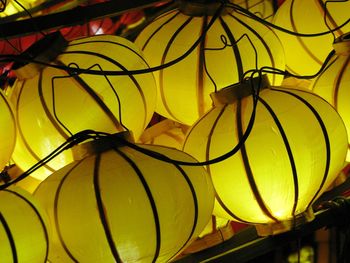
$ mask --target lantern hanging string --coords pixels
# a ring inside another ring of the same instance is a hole
[[[113,136],[113,138],[118,145],[123,145],[129,147],[150,157],[162,161],[178,165],[197,166],[211,165],[222,161],[233,155],[242,147],[249,135],[253,127],[260,88],[262,80],[261,71],[258,71],[259,75],[258,84],[256,88],[254,85],[251,77],[250,81],[252,89],[253,108],[251,116],[246,129],[241,139],[232,150],[216,158],[202,162],[187,162],[173,159],[154,151],[150,150],[144,148],[117,136],[114,136],[108,133],[89,130],[82,131],[68,138],[67,141],[62,144],[51,153],[30,168],[15,179],[4,184],[0,185],[0,191],[24,179],[36,170],[58,156],[62,152],[87,140],[94,140],[108,136]],[[252,76],[256,73],[255,71]]]
[[[79,73],[75,71],[75,69],[79,69],[79,65],[75,63],[71,63],[67,66],[71,69],[68,73],[70,74],[67,76],[55,76],[51,78],[52,103],[54,116],[56,120],[70,135],[71,136],[73,136],[73,134],[69,129],[60,119],[57,113],[56,109],[55,80],[60,79],[71,78],[79,75]],[[106,75],[103,75],[116,98],[118,106],[119,123],[126,131],[130,130],[123,124],[122,119],[122,108],[121,101],[113,85],[109,79]],[[97,67],[102,73],[103,71],[102,67],[98,64],[95,64],[91,66],[87,69],[95,68]]]

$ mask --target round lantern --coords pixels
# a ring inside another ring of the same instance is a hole
[[[212,106],[210,96],[215,90],[238,82],[246,71],[267,66],[284,70],[284,56],[282,47],[276,35],[270,28],[239,13],[230,8],[225,8],[206,33],[208,25],[220,6],[218,2],[204,3],[196,3],[196,1],[180,1],[180,8],[162,15],[145,27],[136,40],[136,44],[140,46],[150,66],[164,65],[177,59],[187,52],[198,39],[205,34],[202,40],[191,53],[174,65],[155,72],[155,76],[158,88],[156,112],[165,117],[190,126]],[[271,75],[271,82],[279,85],[283,78]]]
[[[153,74],[110,76],[103,75],[103,71],[117,71],[121,72],[136,69],[148,69],[147,65],[136,46],[131,42],[123,38],[109,35],[103,35],[81,38],[67,43],[59,33],[53,33],[36,43],[24,53],[28,58],[58,66],[65,66],[73,71],[60,69],[33,63],[23,64],[15,64],[14,68],[18,79],[15,83],[10,98],[15,106],[18,131],[17,141],[13,156],[14,162],[24,171],[45,157],[68,139],[71,135],[87,129],[96,130],[113,133],[127,129],[133,132],[134,136],[138,138],[147,125],[153,114],[156,100],[156,89]],[[32,174],[39,179],[43,179],[49,174],[72,161],[71,151],[66,151],[57,158]],[[74,74],[74,68],[94,70],[102,75],[84,74]]]
[[[250,126],[250,120],[253,113],[254,104],[251,96],[246,96],[251,89],[249,80],[245,83],[236,85],[213,94],[214,107],[191,128],[184,144],[184,150],[200,161],[216,158],[232,150],[244,137],[247,130],[251,129],[248,137],[235,154],[220,162],[207,166],[213,182],[216,193],[215,215],[245,223],[257,224],[258,232],[262,235],[281,232],[287,228],[313,218],[311,205],[330,185],[344,165],[347,145],[347,134],[341,118],[330,104],[318,96],[306,90],[302,90],[278,87],[270,87],[265,79],[260,93],[255,112],[253,126]],[[259,82],[255,82],[255,90],[257,86]]]
[[[16,136],[16,127],[14,115],[13,110],[7,98],[4,93],[0,90],[0,121],[2,129],[1,128],[0,135],[1,142],[0,147],[0,171],[4,168],[9,161],[13,152],[15,144]]]
[[[48,232],[46,228],[46,219],[40,207],[31,195],[23,190],[14,188],[9,188],[0,191],[0,246],[1,262],[47,262],[49,244],[48,243]]]
[[[180,150],[182,148],[186,133],[189,128],[188,126],[178,123],[168,119],[165,119],[146,129],[142,134],[139,140],[140,143],[148,144],[159,145],[175,148]]]
[[[209,220],[213,209],[214,197],[213,189],[209,176],[203,167],[180,166],[155,159],[131,148],[107,139],[108,140],[87,143],[87,149],[92,148],[95,153],[72,163],[54,173],[41,183],[34,194],[42,203],[48,212],[49,218],[54,227],[52,242],[52,249],[49,253],[49,260],[53,262],[167,262],[183,250],[194,238],[198,236]],[[195,162],[194,158],[179,150],[160,146],[144,145],[138,145],[160,155],[183,161]]]
[[[333,45],[334,47],[335,53],[326,66],[324,71],[314,79],[311,85],[312,90],[333,105],[343,120],[348,132],[348,138],[350,138],[350,107],[348,101],[350,97],[350,33],[347,33],[336,39]],[[348,149],[347,161],[350,161],[350,154]]]
[[[336,28],[349,19],[350,1],[328,1],[324,0],[320,1],[290,0],[286,0],[278,9],[273,20],[275,24],[291,31],[299,33],[312,34],[329,31],[328,25],[332,29]],[[330,33],[326,35],[310,37],[295,36],[275,29],[275,31],[281,41],[285,51],[286,65],[287,70],[294,74],[303,75],[312,75],[318,72],[327,56],[332,50],[332,46],[334,39],[333,35]],[[350,24],[348,24],[341,29],[334,31],[335,36],[341,35],[345,32],[350,31]],[[323,21],[325,16],[327,24]]]

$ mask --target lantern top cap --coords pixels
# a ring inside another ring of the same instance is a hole
[[[262,75],[264,76],[246,79],[238,83],[231,85],[211,94],[211,96],[214,106],[229,104],[233,103],[239,99],[252,95],[254,91],[261,90],[270,87],[270,85],[267,75]]]
[[[133,134],[129,131],[124,131],[112,135],[103,137],[77,145],[72,148],[73,158],[75,160],[80,160],[92,155],[100,153],[107,151],[116,147],[119,147],[125,145],[121,142],[124,140],[130,142],[134,142]]]
[[[198,17],[207,15],[211,16],[215,14],[219,8],[220,8],[221,4],[219,1],[215,0],[179,0],[179,8],[180,12],[186,15],[191,16],[198,16]]]
[[[336,39],[333,44],[333,47],[337,55],[342,54],[348,55],[349,53],[350,55],[350,32],[345,34],[344,34],[340,36],[337,38]]]
[[[66,49],[68,42],[62,35],[59,31],[48,34],[47,35],[33,44],[21,54],[22,61],[14,62],[13,69],[19,79],[26,79],[31,78],[34,76],[45,66],[41,64],[35,63],[31,63],[31,61],[36,61],[44,63],[49,63],[57,57],[60,53]]]

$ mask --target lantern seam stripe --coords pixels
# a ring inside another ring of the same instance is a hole
[[[30,206],[37,216],[43,229],[46,244],[45,259],[43,262],[46,262],[48,257],[49,245],[49,239],[47,229],[45,226],[44,220],[43,219],[38,210],[33,203],[31,203],[28,199],[21,195],[7,188],[7,189],[2,190],[14,195],[22,200],[27,204]]]
[[[205,58],[205,54],[206,38],[203,38],[198,47],[199,47],[198,53],[199,53],[198,57],[197,76],[197,90],[196,88],[197,94],[197,103],[198,107],[197,108],[198,112],[198,116],[202,116],[204,113],[204,81],[205,83],[204,74],[205,76],[204,71],[206,64]],[[205,28],[207,28],[208,17],[204,16],[202,20],[202,26],[200,31],[200,35],[204,34]]]
[[[324,73],[337,61],[338,57],[336,56],[334,60],[329,62],[329,64],[324,68],[325,69],[321,72]],[[318,75],[314,80],[312,85],[312,89],[314,92],[314,87],[317,86],[320,79],[320,76],[322,75]],[[335,103],[335,99],[334,96],[332,98],[333,103]],[[333,93],[332,95],[334,95],[334,92]],[[335,108],[337,109],[336,105]]]
[[[162,102],[168,114],[175,120],[179,122],[180,122],[178,118],[176,118],[174,114],[169,107],[167,101],[164,88],[164,70],[166,69],[163,69],[159,70],[159,91]],[[169,40],[162,55],[161,61],[161,65],[165,64],[166,58],[171,47],[171,46],[175,39],[188,24],[192,21],[193,17],[188,17],[186,21],[180,26],[179,26]]]
[[[57,232],[58,236],[59,239],[63,248],[67,254],[74,262],[78,263],[78,261],[73,255],[66,244],[62,235],[60,228],[59,220],[58,215],[58,211],[59,196],[61,192],[63,185],[67,178],[71,175],[72,171],[80,165],[84,159],[82,159],[75,163],[74,166],[69,169],[63,177],[59,183],[59,184],[55,193],[54,201],[54,205],[53,209],[54,217],[55,228]]]
[[[295,216],[295,214],[299,198],[298,176],[297,170],[291,147],[288,140],[287,136],[280,121],[275,113],[268,103],[260,97],[259,96],[259,100],[265,107],[269,112],[278,128],[279,132],[282,137],[288,156],[290,164],[292,171],[294,187],[294,199],[291,216]]]
[[[275,88],[271,88],[272,90],[289,94],[304,103],[313,113],[319,124],[323,134],[325,142],[326,150],[326,154],[325,169],[323,177],[321,182],[319,188],[309,203],[307,207],[307,209],[310,207],[322,189],[328,176],[330,163],[330,143],[328,135],[327,129],[322,119],[315,108],[308,102],[305,99],[298,95],[286,89],[284,90],[277,89]],[[318,95],[301,90],[298,90],[299,92],[304,93],[311,94],[309,95],[319,97]],[[325,103],[327,103],[326,100]]]
[[[309,58],[313,59],[317,64],[322,65],[323,63],[323,61],[320,61],[313,53],[308,47],[301,37],[300,36],[296,36],[297,41],[299,42],[301,46],[305,49],[306,53],[311,57]],[[294,0],[291,1],[291,6],[289,12],[290,19],[291,25],[294,31],[297,32],[298,32],[298,30],[295,23],[293,12]],[[317,3],[317,0],[316,1]]]
[[[15,125],[14,126],[15,131],[17,127],[15,115],[11,107],[11,106],[6,98],[2,92],[0,92],[0,96],[1,96],[3,102],[5,103],[13,121],[11,122]],[[14,139],[13,143],[15,143],[16,139],[16,137],[14,137]],[[7,125],[10,123],[5,124]]]
[[[13,261],[14,263],[18,263],[18,258],[16,250],[16,246],[10,229],[2,213],[0,211],[0,221],[2,224],[7,235],[10,245],[13,257]]]
[[[119,254],[110,229],[108,222],[106,213],[104,209],[104,206],[101,194],[101,191],[99,181],[99,171],[101,159],[101,154],[96,154],[95,159],[93,174],[93,181],[97,206],[99,214],[99,218],[100,218],[109,247],[113,256],[117,263],[121,263],[122,261]]]
[[[250,165],[249,160],[248,154],[246,149],[245,144],[242,144],[240,151],[245,170],[250,187],[257,202],[262,212],[268,217],[274,221],[277,222],[279,221],[271,212],[265,203],[262,197],[255,180],[253,172]],[[237,100],[237,107],[236,116],[237,122],[236,122],[239,139],[241,141],[244,133],[243,131],[242,112],[242,99]]]
[[[128,155],[115,147],[113,147],[114,151],[120,155],[133,169],[143,186],[149,200],[152,211],[153,212],[154,220],[156,235],[156,246],[154,256],[152,262],[156,262],[157,259],[159,255],[161,244],[161,240],[160,223],[159,216],[157,211],[157,207],[150,188],[147,183],[147,182],[138,166],[135,163]]]
[[[54,116],[53,117],[51,113],[44,97],[43,90],[43,84],[42,86],[43,78],[43,71],[41,71],[39,75],[38,84],[38,92],[40,100],[41,103],[44,111],[50,121],[55,128],[64,139],[65,140],[67,140],[69,137],[60,126],[57,122],[56,118]],[[54,88],[53,86],[52,89]]]
[[[333,91],[334,97],[334,106],[338,111],[338,97],[339,93],[340,85],[345,74],[343,73],[347,72],[346,70],[348,67],[350,60],[350,56],[348,56],[345,61],[341,68],[340,68],[336,77],[336,82],[334,86],[334,93]]]
[[[22,140],[25,146],[28,151],[36,161],[36,163],[40,162],[42,160],[33,150],[30,145],[27,141],[22,130],[22,128],[19,122],[20,116],[19,118],[20,113],[19,108],[19,102],[21,98],[22,93],[24,84],[25,84],[26,80],[25,79],[22,83],[16,105],[16,117],[17,129],[19,136]],[[51,167],[51,166],[47,164],[44,164],[40,167],[44,167],[50,171],[50,172],[54,172],[56,170]]]
[[[237,45],[236,40],[229,27],[222,17],[220,15],[219,19],[222,27],[225,32],[231,43],[230,42],[234,55],[237,68],[237,79],[240,80],[241,80],[241,78],[244,74],[242,59],[239,49]]]
[[[218,193],[215,188],[215,185],[212,179],[211,172],[211,167],[212,166],[208,165],[206,167],[214,186],[215,196],[216,199],[220,205],[225,211],[227,213],[236,220],[246,223],[251,223],[234,214],[225,204]],[[206,157],[205,155],[206,160],[210,160],[210,150],[211,140],[214,133],[214,131],[228,104],[225,104],[222,108],[212,125],[211,130],[209,131],[206,148]],[[187,138],[191,137],[188,134]],[[191,131],[195,129],[193,128],[192,127]]]
[[[173,19],[180,14],[182,14],[179,11],[176,13],[166,21],[159,26],[149,37],[145,42],[142,47],[141,50],[144,51],[144,50],[147,46],[148,44],[152,39],[166,24],[170,23]],[[167,15],[166,13],[165,15]]]
[[[190,189],[193,199],[194,208],[194,212],[193,225],[188,238],[187,239],[177,252],[172,256],[169,259],[169,260],[179,253],[186,245],[193,236],[194,231],[197,226],[198,220],[198,202],[195,190],[193,185],[191,181],[186,173],[180,165],[174,164],[174,165],[178,171],[179,170],[183,177],[187,183],[187,184]]]

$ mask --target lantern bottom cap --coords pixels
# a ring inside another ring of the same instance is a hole
[[[281,221],[267,224],[256,224],[255,227],[258,235],[260,236],[264,236],[275,235],[290,231],[290,230],[297,229],[302,225],[306,223],[311,222],[315,217],[312,208],[308,208],[306,211],[297,215],[293,218],[288,220]]]

